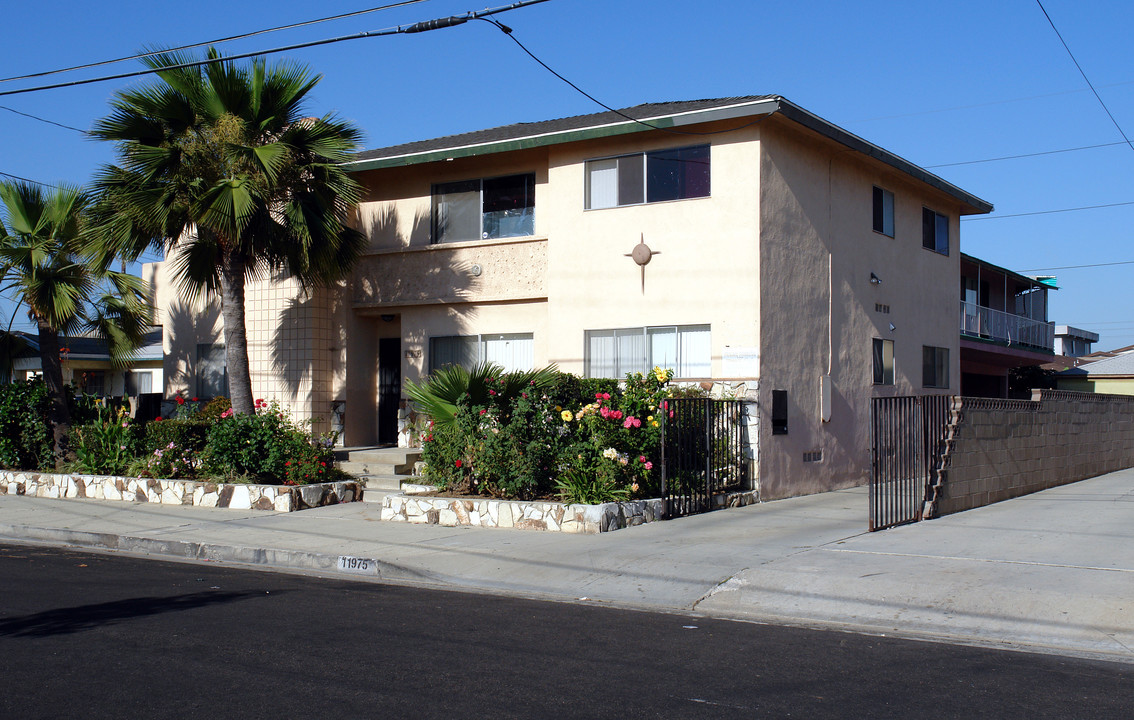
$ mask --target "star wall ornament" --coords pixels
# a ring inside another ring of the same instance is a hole
[[[641,269],[641,290],[644,295],[645,283],[645,267],[650,261],[654,255],[662,254],[660,252],[651,250],[651,248],[644,243],[644,233],[642,233],[639,244],[634,247],[631,253],[625,254],[626,257],[630,257]]]

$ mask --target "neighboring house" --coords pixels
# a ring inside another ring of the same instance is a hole
[[[145,343],[125,366],[115,367],[111,361],[106,342],[102,338],[80,336],[76,337],[59,336],[64,383],[71,384],[84,393],[102,397],[120,397],[163,392],[163,374],[162,329],[156,328],[147,333]],[[25,347],[14,359],[12,378],[16,380],[28,379],[42,374],[38,337],[35,333],[15,332],[22,340]]]
[[[1055,325],[1047,320],[1048,290],[1057,288],[1048,282],[1028,277],[965,254],[961,254],[960,275],[960,326],[961,330],[960,353],[961,375],[960,394],[971,397],[1008,398],[1008,371],[1017,368],[1042,365],[1053,360]]]
[[[1056,325],[1055,330],[1055,343],[1054,350],[1056,354],[1068,357],[1079,357],[1090,355],[1092,351],[1092,344],[1098,342],[1100,337],[1097,333],[1065,325]]]
[[[624,110],[502,127],[360,153],[348,166],[366,189],[357,217],[371,247],[344,287],[307,296],[287,277],[253,283],[248,290],[248,330],[254,395],[284,402],[298,418],[342,426],[347,445],[404,442],[402,384],[447,363],[492,360],[516,369],[556,364],[563,371],[614,378],[657,365],[674,369],[680,381],[709,384],[756,402],[757,483],[765,500],[861,484],[870,470],[870,399],[897,395],[959,392],[965,355],[957,324],[960,217],[992,211],[989,203],[775,95],[641,105]],[[147,268],[165,329],[166,393],[182,390],[204,397],[222,391],[223,341],[215,303],[188,307],[170,292],[163,264]]]
[[[1056,374],[1056,381],[1060,390],[1090,392],[1106,394],[1134,395],[1134,352],[1124,353],[1082,364]]]

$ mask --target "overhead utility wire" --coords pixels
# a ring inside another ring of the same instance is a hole
[[[1116,262],[1101,263],[1065,266],[1041,268],[1019,271],[1024,273],[1031,272],[1043,272],[1057,270],[1091,268],[1134,264],[1134,261],[1120,261]]]
[[[145,58],[168,52],[173,52],[224,43],[279,31],[297,28],[380,11],[424,2],[428,0],[404,0],[404,1],[367,9],[259,30],[212,40],[178,46],[165,50],[141,53],[108,60],[99,61],[68,67],[16,76],[0,78],[0,83],[47,76]]]
[[[278,47],[269,49],[226,56],[219,61],[226,61],[250,58],[292,50],[318,46],[359,39],[423,32],[461,24],[471,20],[549,1],[547,0],[522,0],[509,5],[478,11],[469,11],[462,15],[457,15],[379,30]],[[171,70],[207,65],[218,61],[206,59],[149,69],[99,77],[14,90],[0,91],[0,96],[6,96],[69,87],[143,76]]]
[[[1107,143],[1031,153],[975,160],[922,166],[926,169],[930,169],[968,165],[1015,159],[1019,159],[1077,151],[1115,146],[1122,146],[1128,144],[1125,142],[1113,142]]]
[[[1048,13],[1041,0],[1036,0],[1038,5],[1081,75],[1112,122],[1132,150],[1134,150],[1134,145],[1127,136],[1085,73],[1056,26]]]
[[[1060,213],[1084,210],[1105,208],[1134,205],[1134,201],[1113,203],[1052,210],[1021,213],[1002,215],[993,215],[973,217],[965,217],[961,219],[964,221],[969,222],[985,220],[991,220],[1020,217]]]
[[[483,20],[496,26],[524,52],[546,70],[585,97],[601,107],[623,118],[648,128],[674,134],[683,135],[703,136],[734,132],[759,123],[766,119],[769,115],[765,114],[752,121],[734,128],[712,131],[684,131],[651,124],[629,115],[602,102],[552,68],[533,53],[515,37],[511,28],[491,19],[478,17],[473,19]]]
[[[0,176],[9,178],[45,187],[55,188],[58,189],[58,186],[48,183],[41,182],[20,176],[0,171]]]
[[[76,127],[57,122],[35,115],[17,110],[6,106],[0,105],[0,109],[19,115],[62,128],[72,130],[81,133],[85,135],[87,131]]]

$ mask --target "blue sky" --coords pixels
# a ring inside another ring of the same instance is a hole
[[[1134,261],[1134,205],[996,219],[1001,216],[1134,201],[1134,149],[1124,144],[1010,160],[940,167],[936,165],[1123,142],[1034,0],[927,2],[819,2],[554,0],[498,16],[537,57],[614,108],[643,102],[776,93],[995,204],[992,217],[962,222],[961,250],[1017,271]],[[533,62],[495,27],[475,22],[427,33],[365,39],[284,53],[325,75],[312,97],[312,112],[335,111],[364,128],[368,148],[495,126],[593,112],[601,109]],[[129,55],[147,47],[185,44],[376,6],[381,0],[320,3],[200,0],[192,4],[143,2],[78,3],[43,0],[5,7],[6,39],[0,46],[0,76],[6,77]],[[1052,19],[1123,130],[1134,140],[1134,6],[1126,0],[1043,0]],[[64,129],[0,110],[0,171],[46,182],[86,183],[100,164],[112,161],[111,148]],[[1050,319],[1101,333],[1100,350],[1134,343],[1133,264],[1053,270],[1062,289],[1052,294]],[[222,51],[236,53],[375,30],[486,7],[461,0],[430,0],[408,6],[223,44]],[[0,105],[84,129],[107,112],[110,95],[130,81],[112,82],[1,97]],[[1,82],[0,91],[137,69],[136,61],[33,81]],[[5,323],[12,304],[0,304]]]

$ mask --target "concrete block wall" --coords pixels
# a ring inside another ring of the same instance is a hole
[[[936,486],[933,512],[941,516],[1134,466],[1134,397],[1058,391],[1036,390],[1031,401],[1014,401],[956,397],[945,456]]]

